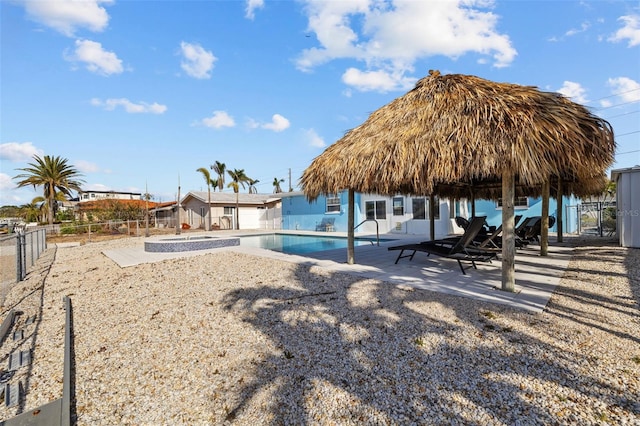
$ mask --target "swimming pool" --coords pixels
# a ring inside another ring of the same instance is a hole
[[[262,235],[246,236],[240,237],[240,246],[263,248],[289,254],[303,254],[334,249],[347,248],[347,238],[331,236],[298,235],[286,234],[260,234]],[[375,239],[361,238],[357,238],[353,241],[355,245],[367,245],[376,244]]]

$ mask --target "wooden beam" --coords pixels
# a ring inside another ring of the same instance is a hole
[[[546,180],[542,185],[541,227],[540,234],[540,256],[548,256],[548,238],[549,212],[549,208],[550,186],[549,180]]]
[[[473,188],[472,187],[470,191],[471,195],[471,216],[473,219],[476,215],[476,208],[475,197],[475,193]]]
[[[557,242],[563,242],[563,199],[564,195],[563,190],[564,190],[563,186],[563,182],[561,177],[559,177],[557,187],[557,198],[556,196],[557,204]]]
[[[430,238],[432,241],[435,240],[435,205],[434,207],[435,201],[435,197],[432,193],[429,198],[429,205],[430,227]]]
[[[513,172],[509,170],[504,170],[502,177],[502,290],[511,292],[515,292],[515,236],[514,213],[515,191],[515,178]]]
[[[355,222],[354,218],[355,208],[354,204],[355,202],[355,193],[353,189],[348,189],[348,223],[347,227],[348,231],[347,264],[355,264],[354,243],[354,230]]]

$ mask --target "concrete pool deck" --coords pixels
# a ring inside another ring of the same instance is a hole
[[[346,249],[338,249],[312,253],[303,256],[286,254],[259,248],[238,246],[185,252],[165,253],[145,252],[143,243],[125,249],[105,250],[104,254],[123,268],[145,263],[154,263],[169,259],[233,251],[286,261],[383,281],[409,288],[433,291],[507,305],[533,312],[542,312],[568,265],[573,253],[573,247],[550,243],[548,257],[539,256],[539,245],[533,244],[526,248],[518,250],[516,254],[516,285],[514,293],[501,291],[501,262],[477,263],[478,269],[469,268],[466,275],[462,274],[455,260],[428,256],[424,253],[417,253],[412,260],[402,259],[395,265],[398,252],[387,250],[390,246],[421,241],[426,237],[385,235],[380,240],[394,238],[394,241],[381,241],[380,246],[373,244],[354,247],[356,264],[350,265],[346,263]],[[345,237],[340,233],[330,233],[334,237]],[[308,235],[328,235],[308,232]]]

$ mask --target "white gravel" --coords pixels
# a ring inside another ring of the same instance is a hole
[[[392,425],[431,424],[525,425],[543,424],[640,425],[640,249],[623,249],[610,242],[580,246],[543,314],[533,314],[498,305],[405,287],[281,261],[227,251],[121,269],[101,252],[141,243],[137,238],[46,250],[25,281],[15,286],[5,299],[2,318],[11,307],[22,312],[15,327],[25,329],[25,340],[17,343],[8,338],[2,345],[2,363],[12,351],[32,349],[33,363],[17,371],[11,381],[21,380],[26,393],[19,407],[0,407],[0,419],[7,419],[61,397],[62,389],[65,311],[61,298],[69,294],[73,304],[75,367],[75,413],[78,425],[212,425],[353,424]],[[36,314],[36,323],[25,326],[25,319]]]

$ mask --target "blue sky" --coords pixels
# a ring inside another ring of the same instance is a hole
[[[337,1],[218,1],[4,0],[0,2],[1,34],[0,149],[0,205],[27,204],[42,191],[16,187],[14,178],[37,155],[61,156],[82,173],[85,189],[145,192],[145,186],[156,202],[175,199],[179,182],[183,196],[188,190],[207,190],[203,177],[195,170],[219,161],[256,179],[259,192],[272,193],[274,178],[285,179],[284,188],[288,188],[290,169],[294,189],[303,170],[328,146],[364,121],[370,113],[405,93],[432,68],[445,73],[473,74],[490,80],[536,86],[543,90],[561,92],[612,123],[619,148],[613,169],[640,165],[640,3],[636,1],[393,1],[371,0]]]

